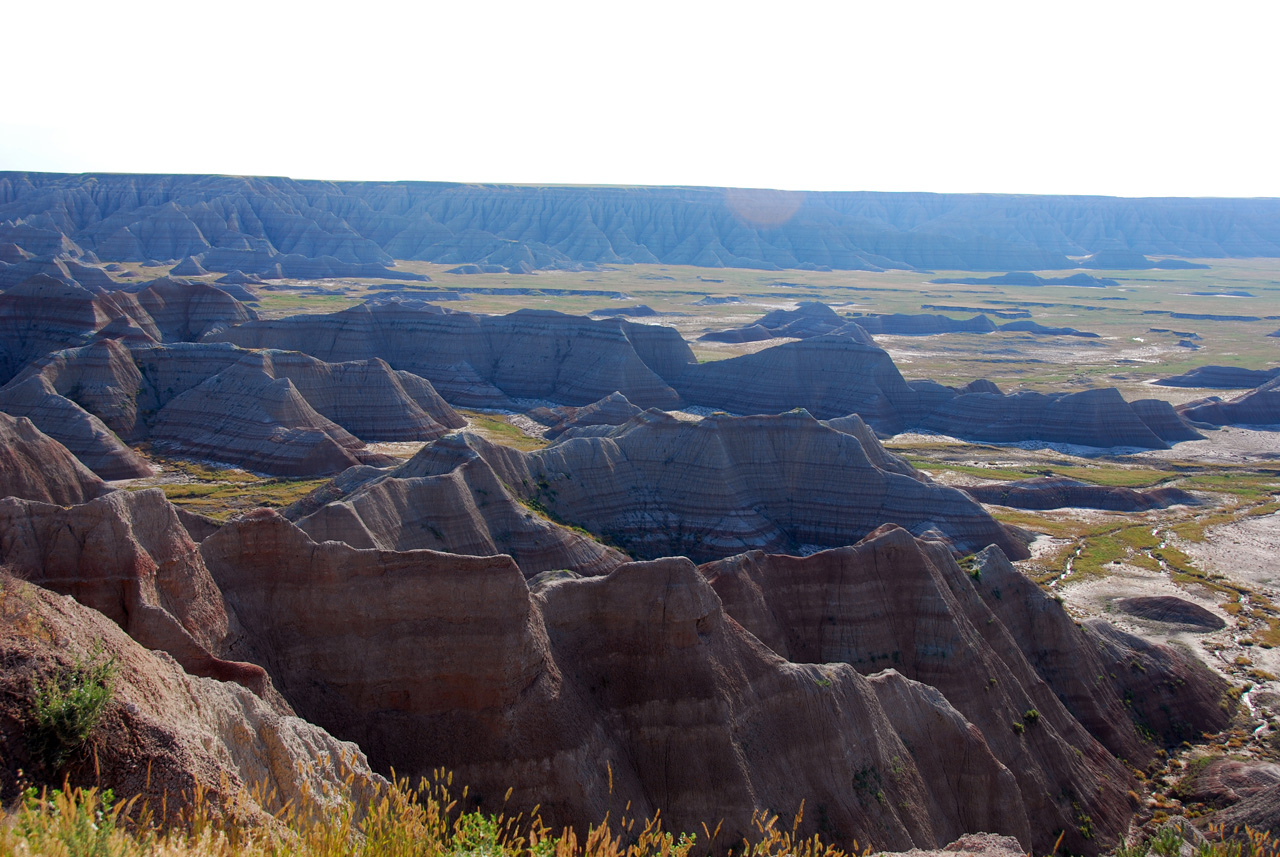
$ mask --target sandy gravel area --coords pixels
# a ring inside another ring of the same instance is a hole
[[[1205,542],[1179,545],[1201,569],[1267,589],[1280,589],[1280,512],[1268,515],[1249,518],[1209,529]]]
[[[1214,430],[1200,430],[1205,436],[1204,440],[1179,442],[1169,450],[1153,450],[1134,453],[1130,459],[1138,463],[1144,459],[1193,461],[1199,462],[1232,464],[1280,460],[1280,433],[1273,431],[1233,427],[1229,426]]]

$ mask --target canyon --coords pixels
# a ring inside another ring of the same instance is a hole
[[[1237,572],[1198,558],[1224,525],[1252,534],[1276,516],[1275,433],[1280,417],[1271,316],[1206,312],[1237,256],[1280,256],[1274,200],[1218,200],[1208,215],[1187,201],[776,193],[752,204],[796,207],[781,226],[744,223],[741,196],[706,188],[551,188],[303,181],[241,177],[0,175],[0,734],[1,801],[17,800],[19,776],[82,786],[106,778],[120,794],[184,805],[199,784],[219,811],[262,826],[286,803],[367,802],[394,775],[416,779],[446,768],[468,788],[462,809],[537,808],[547,825],[583,830],[605,818],[661,816],[673,831],[722,825],[716,853],[750,838],[759,813],[803,817],[796,834],[890,851],[935,850],[974,834],[997,834],[1022,853],[1104,854],[1180,810],[1196,820],[1271,825],[1277,798],[1269,735],[1280,734],[1279,619],[1264,572]],[[102,657],[118,671],[102,729],[119,736],[50,763],[26,737],[42,681]],[[1153,274],[1178,278],[1177,309],[1140,309],[1139,292],[1174,292]],[[1195,321],[1198,332],[1149,327],[1156,311]],[[1114,246],[1135,217],[1148,226],[1125,247]],[[1247,287],[1269,291],[1267,267]]]

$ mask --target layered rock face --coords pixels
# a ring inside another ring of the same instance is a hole
[[[914,336],[947,333],[988,333],[997,329],[996,325],[984,315],[978,315],[966,320],[951,319],[947,316],[935,314],[889,314],[860,316],[855,319],[858,324],[870,334],[902,335]]]
[[[116,478],[150,473],[126,471],[115,458],[137,459],[117,438],[134,442],[150,440],[171,451],[283,475],[320,475],[333,473],[357,463],[389,463],[364,452],[364,440],[427,441],[466,424],[421,377],[393,370],[382,360],[329,364],[302,354],[275,351],[249,352],[224,344],[127,345],[113,340],[101,340],[85,347],[54,353],[0,391],[0,407],[25,414],[53,432],[98,473]]]
[[[32,375],[21,379],[17,379],[0,389],[0,410],[12,415],[26,418],[65,447],[82,463],[101,478],[111,480],[136,478],[150,476],[154,471],[144,458],[124,444],[117,435],[98,418],[71,400],[60,395],[47,378],[39,375]]]
[[[1018,508],[1039,510],[1074,507],[1131,512],[1165,508],[1176,504],[1198,505],[1200,501],[1188,492],[1174,488],[1156,488],[1143,491],[1120,487],[1094,485],[1076,480],[1058,477],[1040,477],[1026,480],[962,487],[965,492],[981,502]]]
[[[242,323],[257,318],[256,312],[220,288],[202,283],[192,283],[167,279],[161,279],[152,282],[137,294],[138,302],[154,322],[163,342],[196,341],[211,331]]]
[[[57,592],[69,595],[115,622],[143,646],[167,652],[191,674],[238,682],[260,694],[267,693],[268,680],[260,667],[216,658],[228,633],[228,618],[219,592],[205,568],[198,551],[161,491],[153,489],[139,492],[119,491],[71,508],[12,498],[0,500],[0,564],[11,574]]]
[[[581,430],[596,427],[610,427],[620,425],[641,414],[642,410],[631,403],[618,391],[592,404],[579,408],[564,406],[545,408],[537,408],[529,412],[527,416],[546,427],[542,434],[549,439],[556,439],[563,435],[574,436]]]
[[[99,612],[12,577],[0,576],[0,659],[5,665],[0,678],[0,800],[18,800],[18,784],[35,780],[60,788],[64,773],[72,786],[90,787],[109,783],[120,800],[138,796],[157,815],[166,807],[173,823],[202,788],[205,807],[251,825],[263,824],[289,800],[298,808],[331,806],[339,799],[369,800],[386,782],[370,770],[362,750],[299,718],[282,714],[240,686],[190,675],[171,660],[145,650]],[[25,732],[36,685],[66,671],[77,660],[89,664],[95,658],[113,658],[116,665],[112,699],[91,739],[92,745],[73,756],[64,772],[47,771],[31,754]]]
[[[894,432],[913,422],[916,398],[885,351],[847,334],[834,334],[781,345],[748,355],[688,367],[674,383],[682,398],[693,404],[722,409],[734,413],[779,413],[799,406],[820,419],[839,417],[855,413],[880,430]]]
[[[491,464],[502,481],[527,498],[536,499],[560,518],[601,534],[638,557],[682,555],[704,560],[752,549],[795,551],[807,546],[830,547],[851,543],[885,522],[897,522],[921,534],[935,532],[962,550],[975,550],[995,542],[1019,558],[1027,555],[1025,546],[963,493],[916,476],[879,468],[863,447],[870,433],[860,436],[826,427],[804,412],[742,418],[715,416],[690,424],[652,410],[604,436],[571,438],[530,454],[495,446],[469,434],[462,437]],[[880,448],[871,454],[883,460],[888,454]]]
[[[1112,754],[1136,764],[1148,762],[1155,750],[1151,737],[1167,747],[1225,727],[1232,712],[1221,704],[1229,684],[1190,655],[1169,647],[1151,645],[1100,620],[1077,626],[1065,609],[1017,569],[997,549],[987,549],[974,558],[975,575],[968,578],[987,606],[1000,619],[1028,661],[1070,711]]]
[[[253,311],[223,292],[208,285],[166,280],[157,281],[136,295],[120,291],[102,293],[40,275],[0,293],[0,384],[12,379],[28,362],[57,350],[85,345],[98,332],[152,341],[187,341],[225,325],[238,323],[257,317]]]
[[[1200,437],[1184,422],[1175,418],[1170,426],[1162,409],[1152,408],[1151,424],[1144,419],[1144,410],[1127,403],[1113,387],[1068,394],[1046,394],[1027,392],[1005,395],[994,393],[972,393],[959,395],[941,403],[919,421],[919,427],[964,438],[992,442],[1010,442],[1036,440],[1107,448],[1127,446],[1158,449],[1170,448],[1168,441],[1189,439],[1187,433]]]
[[[59,443],[40,432],[31,421],[25,418],[14,418],[0,411],[0,497],[11,497],[60,505],[71,505],[87,502],[106,490],[105,484]]]
[[[728,342],[747,342],[773,338],[797,338],[801,339],[837,333],[847,335],[864,344],[873,344],[863,328],[839,315],[828,306],[819,302],[801,302],[796,310],[774,310],[746,327],[712,332],[698,338],[702,340]]]
[[[749,830],[751,811],[767,807],[789,818],[807,798],[803,834],[821,829],[831,840],[893,848],[934,847],[976,827],[1011,834],[1030,844],[1030,827],[1018,800],[993,800],[1012,786],[1012,774],[997,761],[978,732],[930,688],[886,677],[879,688],[846,665],[803,666],[786,663],[724,614],[717,596],[689,560],[675,558],[621,566],[605,577],[554,580],[530,592],[510,558],[457,557],[425,551],[392,553],[315,543],[283,519],[265,511],[229,524],[204,542],[202,553],[246,630],[243,644],[257,652],[298,712],[364,747],[375,764],[412,776],[443,764],[488,805],[512,788],[510,807],[539,805],[551,825],[582,823],[629,804],[628,815],[649,817],[659,810],[672,829],[696,829],[707,818],[724,819],[723,841],[736,842]],[[929,731],[938,745],[964,754],[962,800],[946,778],[927,779],[885,712],[924,712],[928,721],[902,726],[913,737]],[[369,636],[370,625],[392,631]]]
[[[476,556],[511,555],[526,576],[561,568],[585,575],[604,574],[626,561],[626,556],[583,535],[546,519],[514,499],[486,461],[459,436],[449,436],[425,448],[409,462],[388,474],[377,470],[359,470],[341,475],[332,485],[285,512],[316,541],[340,541],[356,547],[389,550],[429,549]]]
[[[490,265],[516,270],[632,262],[728,267],[872,270],[891,268],[1004,271],[1060,270],[1074,266],[1066,257],[1094,254],[1089,263],[1104,267],[1152,266],[1141,254],[1203,257],[1280,255],[1280,212],[1274,200],[1128,199],[1090,197],[959,194],[809,193],[713,188],[563,188],[449,184],[298,181],[281,178],[151,175],[67,175],[11,172],[0,174],[0,220],[16,221],[0,235],[34,253],[60,252],[78,245],[106,260],[180,259],[199,255],[205,269],[252,271],[284,254],[312,261],[315,276],[349,275],[334,268],[336,262],[397,276],[385,268],[393,258]]]
[[[262,368],[239,362],[169,402],[155,418],[149,435],[158,447],[194,457],[236,464],[252,470],[290,476],[333,474],[362,462],[360,452],[365,444],[338,425],[315,411],[287,378],[275,379]]]
[[[1115,606],[1126,614],[1151,621],[1190,627],[1200,631],[1213,631],[1222,629],[1226,626],[1225,620],[1208,610],[1192,602],[1173,596],[1141,596],[1117,599]]]
[[[1273,378],[1250,392],[1225,402],[1215,397],[1189,403],[1178,408],[1180,415],[1189,420],[1216,426],[1227,425],[1280,425],[1280,378]]]
[[[392,302],[375,305],[364,304],[329,316],[312,315],[248,323],[209,338],[251,348],[284,348],[301,351],[331,362],[381,358],[392,366],[427,378],[452,404],[481,407],[510,406],[510,397],[540,398],[584,406],[618,390],[641,407],[675,407],[680,399],[667,382],[694,359],[689,347],[674,329],[636,324],[617,319],[596,320],[546,311],[521,310],[506,316],[482,316],[448,311],[432,306]]]
[[[1101,661],[1111,662],[1053,601],[1027,581],[1025,588],[993,572],[1004,598],[985,596],[942,546],[913,539],[902,529],[888,526],[857,545],[802,558],[754,552],[705,565],[700,568],[722,599],[726,612],[776,652],[797,663],[848,663],[866,674],[889,668],[934,688],[980,731],[991,751],[1017,778],[1018,787],[992,799],[1019,802],[1035,831],[1034,849],[1051,848],[1057,830],[1066,829],[1065,846],[1087,851],[1123,832],[1130,813],[1125,795],[1130,775],[1107,750],[1133,760],[1149,755],[1114,689],[1088,694]],[[1148,662],[1161,673],[1151,683],[1176,677],[1188,678],[1187,697],[1214,695],[1212,711],[1190,705],[1177,715],[1209,727],[1227,716],[1216,706],[1224,682],[1187,669],[1180,673],[1169,665],[1178,656],[1152,650]],[[921,754],[949,752],[934,741],[907,744]],[[1153,690],[1142,702],[1169,703]],[[1116,720],[1096,719],[1100,707]],[[988,586],[985,566],[980,586]]]
[[[1239,367],[1207,365],[1198,367],[1180,375],[1163,378],[1155,383],[1164,386],[1198,388],[1245,389],[1258,387],[1280,375],[1280,368],[1264,370],[1252,370]]]

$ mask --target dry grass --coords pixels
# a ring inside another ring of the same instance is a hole
[[[433,783],[424,780],[415,788],[400,780],[362,806],[340,801],[309,807],[286,806],[264,824],[252,826],[226,821],[197,796],[179,822],[162,828],[147,807],[116,801],[110,791],[76,789],[26,792],[23,801],[0,828],[0,857],[39,855],[99,857],[263,857],[287,854],[305,857],[437,857],[685,857],[711,848],[720,828],[678,834],[665,830],[660,816],[646,821],[628,816],[626,808],[615,820],[608,814],[581,837],[570,828],[553,833],[537,816],[494,814],[459,809],[467,794],[452,795],[449,777],[438,775]],[[817,837],[798,837],[800,814],[788,830],[775,815],[757,814],[752,837],[731,851],[745,857],[843,857],[847,853],[824,843]]]

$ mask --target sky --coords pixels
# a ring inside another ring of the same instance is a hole
[[[319,179],[414,180],[546,184],[697,185],[781,189],[1280,197],[1277,35],[1280,31],[1280,2],[1013,2],[880,0],[876,2],[554,2],[239,2],[11,2],[5,11],[8,106],[0,117],[0,170],[254,174]]]

